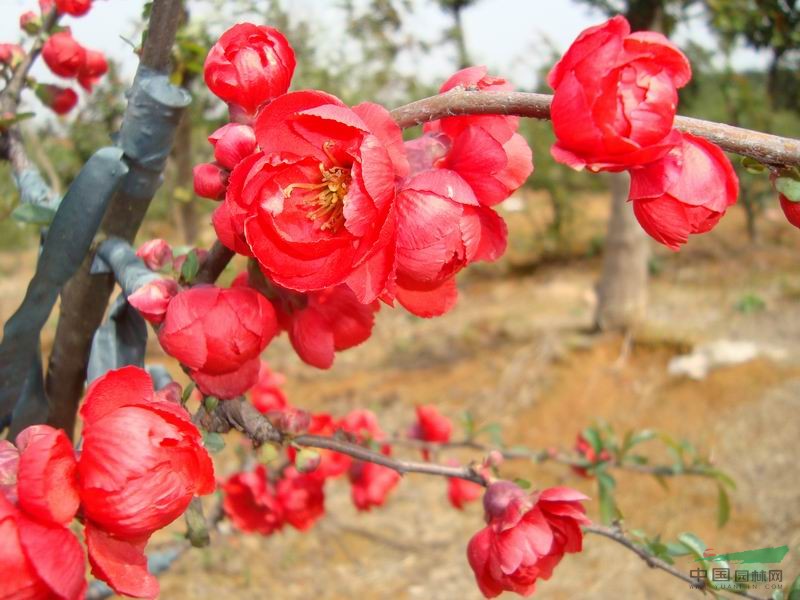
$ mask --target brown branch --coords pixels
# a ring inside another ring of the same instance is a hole
[[[473,467],[457,467],[425,462],[408,461],[394,458],[352,442],[332,437],[304,434],[293,436],[286,435],[278,430],[250,403],[242,399],[221,401],[211,415],[201,410],[196,418],[199,424],[207,430],[222,433],[235,429],[243,433],[258,445],[269,442],[281,444],[291,444],[310,448],[325,449],[350,456],[356,459],[381,465],[391,469],[402,475],[408,473],[418,473],[463,479],[485,486],[489,482]]]
[[[224,270],[235,254],[217,239],[209,251],[208,255],[202,264],[194,281],[197,284],[210,284],[215,282],[219,276]]]
[[[605,537],[623,546],[637,555],[652,568],[659,569],[693,586],[700,591],[724,591],[735,595],[753,600],[766,600],[761,597],[751,594],[745,590],[729,589],[716,590],[708,584],[707,580],[694,578],[680,571],[665,561],[655,556],[626,536],[619,526],[607,527],[593,524],[581,527],[584,532]]]
[[[549,119],[552,96],[548,95],[520,92],[473,91],[461,89],[455,89],[445,93],[416,101],[393,110],[391,114],[400,127],[406,128],[449,116],[469,114],[498,114],[515,115],[540,119]],[[777,166],[800,166],[800,140],[773,135],[719,123],[680,116],[675,117],[675,127],[682,131],[708,139],[728,151],[752,158],[762,163]]]
[[[624,470],[654,476],[672,477],[684,475],[714,477],[705,467],[688,465],[679,467],[667,465],[653,465],[641,464],[613,459],[593,463],[584,458],[561,451],[539,450],[523,448],[504,449],[491,446],[470,439],[441,443],[403,438],[395,438],[386,442],[392,445],[406,446],[434,452],[450,449],[473,449],[487,454],[494,451],[499,452],[504,459],[511,460],[529,460],[538,464],[549,462],[553,462],[573,467],[584,468],[589,468],[598,464],[603,464],[610,468]]]

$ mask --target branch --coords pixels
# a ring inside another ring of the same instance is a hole
[[[494,451],[499,452],[505,460],[529,460],[538,464],[549,462],[553,462],[573,467],[589,468],[598,464],[603,464],[609,467],[648,475],[670,477],[686,475],[713,477],[704,467],[690,465],[678,467],[667,465],[651,465],[622,461],[615,459],[593,462],[588,461],[584,458],[561,451],[539,450],[523,448],[504,449],[491,446],[469,439],[441,443],[405,438],[396,438],[388,441],[389,444],[411,447],[434,452],[450,449],[474,449],[487,454]]]
[[[515,115],[540,119],[549,119],[552,96],[542,94],[514,92],[472,91],[457,88],[448,92],[416,101],[391,111],[391,115],[402,129],[449,116],[471,114],[494,114]],[[777,166],[800,166],[800,140],[763,133],[719,123],[681,116],[676,116],[675,127],[680,130],[712,141],[727,151],[750,157],[762,163]]]
[[[724,591],[735,595],[753,600],[765,600],[761,597],[751,594],[745,590],[730,589],[716,590],[708,584],[707,580],[694,578],[681,572],[672,565],[655,556],[626,536],[618,525],[611,527],[592,524],[581,527],[584,532],[601,536],[611,540],[623,546],[637,555],[651,567],[662,570],[702,591]]]
[[[235,255],[235,253],[222,244],[218,239],[209,251],[208,255],[202,264],[194,281],[195,284],[210,284],[214,283]]]
[[[350,456],[356,459],[377,464],[391,469],[402,475],[408,473],[418,473],[463,479],[486,487],[488,480],[472,467],[457,467],[425,462],[419,462],[396,459],[358,444],[333,437],[305,434],[289,436],[279,431],[250,403],[242,399],[221,401],[212,414],[200,412],[198,418],[200,425],[207,430],[222,433],[235,429],[243,433],[258,445],[268,442],[329,450]]]

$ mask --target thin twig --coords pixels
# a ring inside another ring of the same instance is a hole
[[[551,95],[517,92],[472,91],[457,88],[442,94],[422,99],[394,109],[390,114],[402,129],[449,116],[471,114],[495,114],[514,115],[542,119],[550,119]],[[777,166],[800,166],[800,140],[773,135],[719,123],[681,116],[676,116],[675,128],[705,138],[717,144],[725,150],[755,159],[762,163]]]
[[[761,597],[751,594],[745,590],[729,589],[714,590],[708,584],[707,580],[694,578],[678,570],[674,566],[655,556],[626,536],[619,526],[609,527],[593,524],[582,527],[584,532],[601,536],[611,540],[625,547],[637,555],[652,568],[656,568],[666,572],[673,576],[686,582],[701,591],[723,591],[753,600],[765,600]]]
[[[584,468],[589,468],[600,463],[610,468],[624,470],[648,475],[669,477],[687,475],[713,477],[705,468],[691,465],[676,467],[668,465],[649,465],[612,459],[596,462],[589,461],[584,458],[558,450],[539,450],[517,447],[512,449],[500,448],[467,439],[441,443],[405,438],[394,438],[386,441],[391,445],[411,447],[434,452],[451,449],[472,449],[487,454],[494,451],[499,452],[504,459],[511,460],[528,460],[537,463],[553,462],[573,467]]]

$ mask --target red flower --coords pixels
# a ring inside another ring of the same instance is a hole
[[[324,499],[323,480],[312,475],[299,473],[293,466],[284,470],[282,478],[278,482],[276,487],[278,500],[281,505],[285,521],[295,528],[301,531],[307,531],[324,513]]]
[[[35,93],[42,103],[51,109],[57,114],[62,115],[69,113],[76,105],[78,101],[78,95],[71,89],[49,84],[40,84],[35,87]]]
[[[690,64],[684,54],[661,34],[647,31],[631,33],[629,24],[623,16],[617,16],[601,25],[583,31],[548,75],[548,83],[555,91],[551,111],[553,127],[557,140],[551,151],[555,159],[576,169],[619,171],[651,162],[662,157],[679,141],[672,127],[678,99],[677,90],[685,85],[691,77]]]
[[[214,489],[213,468],[209,455],[201,445],[201,437],[186,411],[180,405],[155,399],[150,375],[135,366],[108,372],[89,387],[81,412],[84,422],[82,450],[78,465],[82,505],[85,516],[97,526],[122,539],[139,539],[170,523],[183,513],[194,496],[211,493]]]
[[[84,16],[90,9],[92,4],[92,0],[55,0],[55,4],[57,9],[60,14],[68,14],[74,16]]]
[[[173,260],[173,253],[169,243],[162,239],[156,238],[143,243],[136,251],[136,256],[142,259],[147,267],[154,271],[158,271],[168,264],[171,264]]]
[[[391,279],[394,263],[394,222],[392,209],[396,177],[408,173],[400,131],[386,110],[376,105],[366,103],[350,109],[333,96],[317,91],[304,91],[284,95],[269,104],[258,115],[255,126],[256,136],[262,152],[243,161],[233,170],[225,205],[227,225],[236,235],[243,228],[247,244],[268,277],[280,286],[299,291],[316,291],[346,282],[361,303],[370,303],[384,292]],[[219,217],[214,220],[220,240],[226,243],[226,234],[219,229]]]
[[[449,501],[453,507],[462,511],[467,502],[471,502],[479,498],[483,494],[484,488],[479,484],[459,478],[448,478],[448,497]]]
[[[86,49],[85,60],[78,73],[78,82],[87,92],[91,92],[93,87],[108,70],[108,64],[104,55],[102,52]]]
[[[256,151],[256,140],[253,128],[247,125],[235,123],[229,123],[218,129],[207,138],[214,148],[214,154],[216,161],[226,169],[231,170],[242,160]]]
[[[203,393],[226,399],[241,395],[256,383],[260,366],[259,355],[278,331],[274,309],[266,298],[254,290],[243,287],[224,289],[208,286],[201,286],[182,291],[169,304],[164,322],[158,334],[163,349],[191,370],[190,374]]]
[[[18,64],[20,60],[24,57],[25,53],[22,47],[17,44],[9,43],[0,43],[0,64],[8,65],[13,68]]]
[[[52,598],[67,600],[83,599],[87,586],[85,576],[85,558],[80,543],[74,534],[64,525],[37,521],[26,515],[0,494],[0,599],[15,599],[46,600]]]
[[[261,360],[257,384],[250,391],[250,399],[252,404],[261,412],[265,414],[282,412],[291,408],[281,386],[283,386],[286,380],[283,374],[272,371],[266,361]]]
[[[386,435],[378,423],[375,413],[366,409],[354,409],[340,420],[338,425],[340,429],[350,434],[357,442],[362,444],[369,441],[380,441],[386,438]]]
[[[369,462],[353,461],[348,474],[351,485],[351,498],[356,508],[361,511],[369,511],[373,507],[383,505],[389,494],[400,481],[400,475],[392,469]]]
[[[630,195],[635,215],[644,230],[655,239],[673,250],[678,250],[681,244],[686,243],[689,235],[703,233],[711,230],[724,214],[728,207],[735,203],[738,195],[738,179],[729,160],[718,146],[702,138],[683,133],[677,133],[679,143],[669,154],[659,161],[631,171],[631,186]]]
[[[590,463],[595,464],[606,461],[611,460],[611,455],[608,450],[604,449],[598,454],[589,442],[582,434],[578,434],[575,446],[575,451]],[[583,477],[591,477],[586,468],[582,467],[573,466],[572,469],[575,473]]]
[[[149,322],[157,325],[163,322],[169,305],[172,299],[177,295],[179,290],[178,285],[174,280],[168,279],[157,279],[142,286],[127,298],[128,302],[139,311],[143,318]]]
[[[262,105],[285,93],[289,87],[295,67],[294,52],[285,37],[276,29],[265,26],[257,26],[250,23],[241,23],[233,26],[224,33],[210,51],[204,65],[205,82],[212,92],[227,103],[242,107],[246,113],[252,114]]]
[[[292,346],[303,361],[313,366],[323,369],[331,368],[334,360],[334,353],[354,347],[367,340],[371,334],[379,304],[375,302],[361,304],[348,286],[340,285],[331,288],[301,295],[293,294],[289,301],[276,302],[278,319],[282,329],[288,332]]]
[[[223,507],[226,514],[237,528],[245,532],[257,532],[265,535],[269,535],[281,529],[284,523],[283,508],[276,495],[275,488],[268,478],[264,465],[258,465],[254,471],[234,474],[225,483],[222,488],[224,496]]]
[[[552,488],[528,495],[512,482],[501,481],[491,485],[483,498],[488,525],[472,537],[467,547],[467,556],[481,592],[488,598],[496,597],[505,590],[526,596],[533,593],[537,579],[549,579],[553,570],[565,553],[581,552],[583,533],[579,525],[588,523],[581,501],[588,499],[578,492],[567,488]]]
[[[72,78],[77,77],[86,62],[86,50],[73,38],[69,29],[54,34],[48,38],[42,49],[42,58],[53,73],[61,77]]]
[[[219,200],[224,199],[228,185],[229,172],[216,163],[202,163],[197,165],[193,169],[193,179],[194,191],[198,196],[214,200]]]
[[[468,264],[477,260],[495,260],[505,251],[507,228],[501,217],[491,208],[480,205],[469,185],[455,172],[445,169],[435,169],[416,174],[404,182],[397,195],[397,299],[410,312],[423,317],[437,316],[452,308],[458,296],[453,276]]]

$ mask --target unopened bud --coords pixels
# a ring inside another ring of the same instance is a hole
[[[314,471],[318,468],[321,461],[321,456],[317,451],[303,447],[296,455],[295,460],[295,466],[298,472],[305,473],[309,473]]]
[[[283,432],[290,435],[298,435],[307,431],[311,423],[311,416],[308,412],[301,410],[291,410],[281,413],[278,422],[278,428]]]

